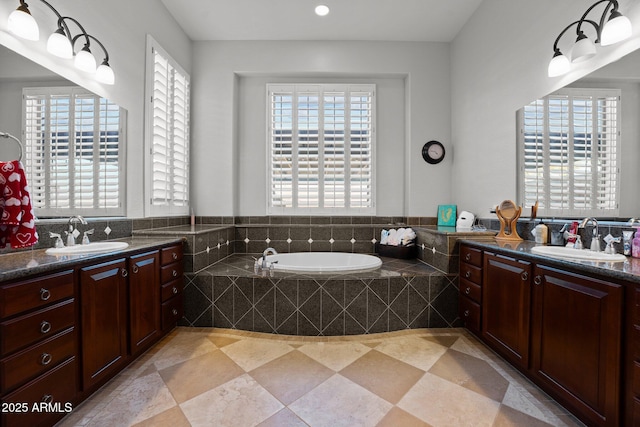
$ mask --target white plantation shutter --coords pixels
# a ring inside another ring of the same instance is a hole
[[[150,104],[148,108],[150,125],[148,133],[150,140],[150,164],[151,174],[149,178],[150,210],[151,215],[187,214],[189,205],[189,119],[190,85],[189,76],[179,66],[153,39],[149,38],[151,63],[150,68]]]
[[[122,189],[124,181],[122,174],[124,129],[126,112],[110,101],[77,87],[60,87],[56,88],[23,88],[24,111],[23,118],[25,151],[24,162],[35,213],[40,216],[79,214],[109,216],[125,214]]]
[[[314,213],[319,214],[353,213],[370,214],[375,212],[373,174],[375,140],[374,136],[375,86],[367,84],[353,85],[342,84],[338,85],[321,84],[309,85],[274,85],[268,85],[268,115],[269,203],[268,210],[270,214]]]
[[[538,201],[541,214],[548,216],[617,216],[619,191],[620,109],[620,91],[606,89],[565,89],[559,92],[533,102],[519,111],[519,141],[520,163],[519,184],[521,203],[525,206],[532,206]]]

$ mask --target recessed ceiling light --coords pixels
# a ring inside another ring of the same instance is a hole
[[[329,12],[330,11],[328,6],[322,4],[315,7],[315,13],[319,16],[326,16]]]

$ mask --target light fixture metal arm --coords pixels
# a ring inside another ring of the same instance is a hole
[[[599,43],[602,34],[602,30],[604,26],[608,12],[611,9],[612,14],[618,10],[618,0],[599,0],[588,8],[582,16],[580,20],[580,24],[578,25],[577,32],[579,34],[581,30],[581,26],[582,22],[590,22],[594,25],[596,29],[597,37],[594,43]],[[586,19],[587,15],[597,6],[604,2],[608,3],[605,8],[599,20],[599,24],[595,24],[594,22]],[[613,9],[610,8],[613,6]]]

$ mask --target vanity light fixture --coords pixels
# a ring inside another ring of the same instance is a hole
[[[599,0],[587,9],[580,19],[573,22],[560,32],[553,45],[554,54],[548,66],[548,76],[553,77],[563,75],[571,69],[571,64],[586,61],[597,54],[596,43],[605,46],[614,44],[629,38],[632,34],[632,26],[630,20],[618,11],[618,0]],[[571,60],[560,51],[558,44],[563,35],[574,26],[576,26],[576,41],[571,50],[570,54]],[[598,22],[586,18],[600,3],[607,3],[603,12]],[[585,28],[592,26],[596,33],[596,41],[591,41],[584,33],[583,26],[586,22]]]
[[[327,5],[321,4],[315,7],[315,13],[319,16],[327,16],[330,11],[329,7]]]
[[[75,19],[71,17],[64,17],[50,4],[45,0],[39,0],[50,8],[58,18],[56,31],[51,34],[47,41],[47,51],[56,56],[67,59],[74,58],[74,64],[78,69],[90,73],[95,73],[95,77],[99,82],[112,85],[115,81],[115,74],[109,64],[109,55],[103,44],[95,37],[87,33],[82,25]],[[25,39],[35,41],[39,40],[39,31],[37,23],[31,14],[24,0],[20,0],[20,6],[10,14],[8,21],[8,29],[14,34]],[[96,60],[90,49],[91,41],[95,41],[104,52],[104,59],[100,66],[96,67]],[[74,35],[69,28],[67,21],[73,22],[79,29],[78,34]],[[84,42],[83,47],[76,53],[76,43],[79,39]]]

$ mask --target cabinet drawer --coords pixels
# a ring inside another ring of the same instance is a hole
[[[481,299],[482,287],[472,282],[462,278],[460,278],[460,294],[465,296],[478,303],[481,303]]]
[[[183,292],[184,282],[182,278],[178,279],[170,282],[163,285],[162,286],[161,294],[162,302],[165,302],[176,295]]]
[[[472,282],[480,286],[482,282],[482,269],[478,267],[465,263],[461,263],[460,270],[460,277]]]
[[[168,301],[162,304],[162,329],[165,330],[172,328],[176,323],[183,315],[183,298],[181,292],[174,297]]]
[[[55,409],[65,412],[71,412],[71,403],[75,400],[77,383],[77,366],[74,358],[51,370],[45,374],[3,398],[1,402],[28,403],[29,412],[23,413],[2,413],[2,421],[0,425],[7,426],[27,426],[50,425],[64,414],[30,411],[34,403],[47,402],[57,405]]]
[[[70,358],[75,356],[76,350],[74,329],[72,328],[25,350],[5,359],[0,362],[0,380],[1,392],[6,392],[39,375],[45,372],[51,368]]]
[[[58,273],[37,278],[0,287],[0,318],[4,318],[29,310],[41,307],[65,299],[73,297],[74,290],[73,269]]]
[[[71,299],[66,301],[36,312],[7,321],[0,323],[0,357],[25,347],[41,339],[55,335],[57,333],[74,325],[75,321],[75,300]]]
[[[171,264],[161,267],[161,284],[165,284],[178,278],[183,276],[183,266],[181,262],[176,262]]]
[[[480,314],[481,312],[480,305],[467,298],[461,295],[460,300],[460,319],[464,322],[466,327],[473,330],[478,331],[480,330]]]
[[[477,249],[462,245],[460,249],[460,260],[478,267],[482,267],[482,250]]]
[[[161,249],[161,265],[166,265],[178,261],[182,260],[183,254],[182,245],[176,245],[165,248]]]

